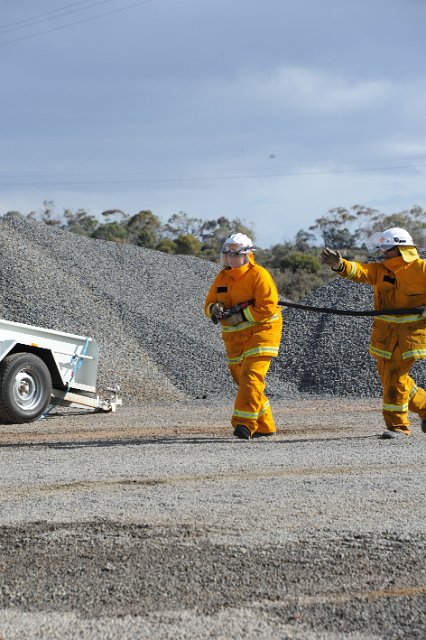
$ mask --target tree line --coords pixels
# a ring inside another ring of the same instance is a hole
[[[408,230],[420,247],[426,247],[426,211],[416,204],[410,209],[386,215],[377,210],[359,205],[354,205],[348,209],[341,207],[331,209],[323,216],[316,219],[308,229],[299,229],[294,240],[275,244],[268,248],[257,248],[256,260],[270,271],[276,281],[280,294],[290,299],[299,300],[334,277],[333,273],[320,262],[321,247],[327,246],[341,250],[348,259],[366,259],[365,240],[375,232],[392,227],[402,227]],[[17,215],[42,222],[86,237],[130,244],[173,254],[190,255],[217,262],[220,247],[230,234],[240,232],[250,236],[255,244],[256,236],[252,225],[238,218],[230,219],[223,216],[209,220],[193,217],[184,212],[175,213],[164,223],[151,210],[142,210],[132,216],[119,209],[113,209],[102,212],[99,218],[83,209],[64,209],[63,214],[58,214],[52,201],[44,201],[40,210],[25,214],[15,211],[8,211],[5,216]]]

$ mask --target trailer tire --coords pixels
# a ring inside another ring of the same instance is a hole
[[[52,383],[51,376],[48,368],[41,358],[31,353],[15,353],[4,358],[0,365],[0,420],[9,423],[24,423],[34,421],[42,415],[51,401]]]

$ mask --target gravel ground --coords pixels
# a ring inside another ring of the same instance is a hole
[[[422,640],[426,637],[425,436],[415,424],[413,436],[391,441],[379,440],[383,428],[375,363],[366,355],[371,321],[285,310],[281,356],[273,362],[267,384],[279,429],[277,437],[246,442],[233,439],[229,423],[234,390],[227,370],[219,331],[202,314],[204,297],[218,266],[193,257],[167,255],[132,246],[90,240],[15,216],[0,220],[0,297],[4,319],[95,337],[101,349],[98,382],[99,391],[117,382],[121,387],[125,405],[112,415],[56,408],[45,418],[29,425],[0,425],[0,640],[42,640],[243,639],[363,640],[381,638]],[[307,304],[353,308],[371,308],[371,289],[337,279],[308,298]],[[418,383],[424,384],[424,366],[415,371]]]
[[[3,425],[0,434],[0,572],[0,633],[7,639],[103,639],[297,638],[306,640],[422,639],[426,636],[426,532],[425,469],[426,438],[413,417],[413,436],[394,441],[379,440],[383,428],[378,399],[319,398],[308,395],[286,401],[276,399],[272,402],[279,429],[278,436],[268,440],[240,441],[232,438],[229,423],[231,402],[220,400],[169,401],[123,407],[114,414],[92,414],[68,408],[30,425]]]

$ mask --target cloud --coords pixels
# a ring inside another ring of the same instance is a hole
[[[401,158],[421,158],[426,159],[426,136],[416,137],[418,136],[407,136],[405,137],[400,136],[396,137],[390,137],[383,146],[383,150],[384,154],[390,157]]]
[[[348,77],[344,78],[336,74],[330,73],[312,68],[296,66],[281,66],[267,71],[243,71],[235,78],[222,82],[212,81],[204,92],[208,95],[221,94],[224,100],[232,96],[233,101],[245,104],[250,103],[272,111],[300,112],[329,114],[370,110],[387,103],[394,91],[392,83],[384,79],[374,80],[358,80]]]
[[[281,67],[273,72],[266,78],[256,78],[254,82],[257,86],[255,95],[262,95],[264,101],[273,101],[278,105],[288,109],[295,109],[310,112],[334,113],[343,111],[351,111],[368,110],[378,104],[385,102],[389,96],[392,86],[386,81],[357,81],[313,69],[298,67]]]

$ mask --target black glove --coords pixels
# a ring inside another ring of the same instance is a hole
[[[222,319],[224,310],[224,306],[220,303],[216,303],[212,305],[211,310],[211,318],[214,324],[216,324]]]
[[[323,262],[329,266],[334,270],[338,269],[342,263],[342,257],[339,251],[328,248],[324,248],[322,252],[321,257]]]

